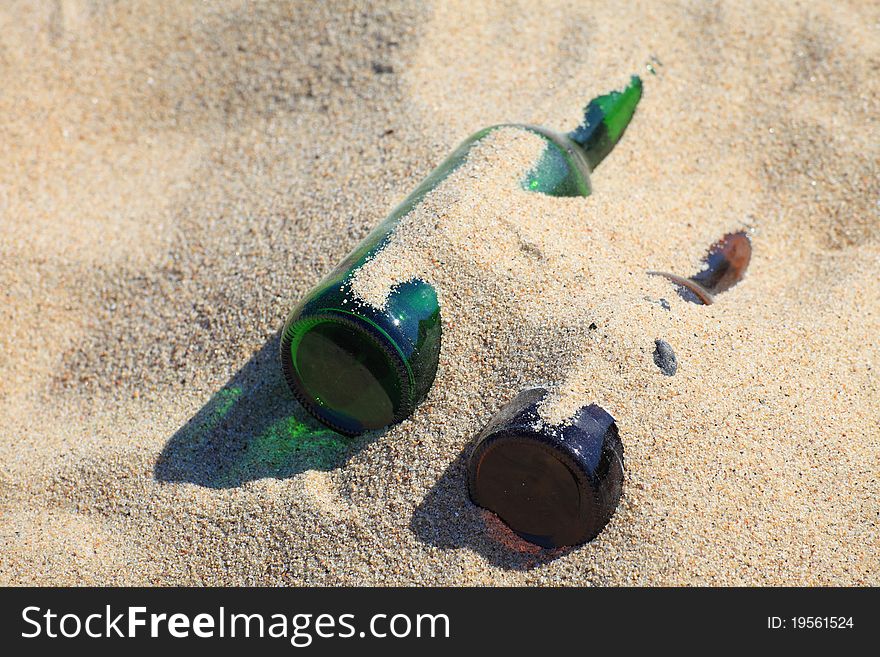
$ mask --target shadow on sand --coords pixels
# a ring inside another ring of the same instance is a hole
[[[167,442],[154,467],[155,479],[166,482],[188,482],[211,488],[235,488],[246,482],[268,477],[287,478],[308,470],[328,471],[339,467],[366,445],[382,436],[382,432],[373,432],[359,438],[347,438],[317,423],[293,398],[282,375],[278,357],[279,339],[276,334],[182,427]],[[466,476],[467,448],[446,470],[414,512],[410,526],[419,541],[445,550],[467,547],[485,556],[493,565],[507,569],[527,570],[549,562],[565,554],[566,550],[545,550],[520,539],[493,514],[474,505],[468,497]]]
[[[233,488],[250,481],[268,477],[286,478],[307,470],[330,470],[340,466],[352,455],[381,434],[373,433],[358,439],[349,439],[317,423],[293,398],[282,375],[278,356],[279,338],[276,334],[188,422],[173,435],[165,446],[153,470],[156,480],[170,482],[189,482],[212,488]]]
[[[505,525],[496,515],[475,505],[469,498],[467,484],[467,463],[470,450],[469,445],[445,471],[415,511],[409,526],[419,540],[426,544],[446,550],[450,549],[469,548],[482,555],[495,566],[507,569],[525,571],[548,563],[570,552],[570,548],[544,549],[522,539]]]

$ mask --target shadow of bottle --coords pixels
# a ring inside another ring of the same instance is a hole
[[[426,544],[446,550],[450,549],[469,548],[482,555],[493,565],[504,569],[525,571],[549,563],[570,552],[572,548],[545,549],[524,540],[516,534],[494,514],[475,505],[469,498],[467,482],[467,464],[472,445],[468,445],[444,472],[414,512],[409,527],[419,540]]]
[[[212,488],[234,488],[246,482],[268,477],[286,478],[310,469],[328,471],[337,467],[379,435],[375,432],[356,439],[350,439],[320,425],[294,400],[282,376],[278,353],[280,337],[276,334],[182,427],[168,440],[154,467],[155,480],[167,482],[189,482]]]
[[[328,471],[339,467],[365,446],[381,436],[382,432],[372,432],[357,438],[347,438],[317,423],[293,398],[282,375],[278,357],[279,335],[275,335],[182,427],[168,440],[154,467],[154,477],[161,482],[186,482],[217,489],[238,487],[246,482],[266,478],[287,478],[310,469]],[[445,471],[413,514],[410,526],[417,538],[426,544],[446,549],[469,547],[482,554],[494,565],[507,569],[527,570],[549,562],[567,553],[567,549],[546,550],[527,542],[517,536],[493,514],[474,505],[468,497],[466,471],[469,446]]]

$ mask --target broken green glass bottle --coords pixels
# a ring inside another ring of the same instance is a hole
[[[532,125],[492,126],[469,137],[291,311],[281,335],[281,356],[284,375],[297,400],[322,423],[347,436],[385,427],[407,418],[427,395],[437,372],[441,340],[441,314],[435,290],[427,283],[417,279],[395,287],[384,308],[376,308],[359,300],[350,288],[354,273],[384,247],[402,218],[419,205],[423,198],[465,162],[472,147],[497,127],[511,127],[535,133],[547,142],[539,161],[520,184],[525,190],[557,197],[586,196],[590,194],[590,173],[619,141],[643,92],[640,78],[633,76],[627,88],[594,99],[586,106],[584,122],[567,135]]]

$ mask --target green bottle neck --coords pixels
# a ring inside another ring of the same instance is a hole
[[[584,122],[567,136],[582,148],[591,170],[595,169],[610,152],[622,136],[634,113],[642,94],[642,82],[638,76],[632,76],[629,85],[621,91],[614,91],[591,100],[584,110]]]

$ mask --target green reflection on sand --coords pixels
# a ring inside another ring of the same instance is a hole
[[[242,389],[236,386],[232,386],[221,390],[214,394],[207,404],[203,413],[203,420],[192,432],[193,440],[198,442],[202,442],[211,434],[234,407],[236,402],[242,396]]]
[[[266,428],[262,433],[250,439],[241,454],[227,462],[223,472],[217,474],[216,485],[222,487],[234,485],[239,482],[267,477],[284,478],[309,469],[329,470],[336,466],[348,447],[348,440],[329,429],[315,428],[300,421],[295,417],[283,417]]]
[[[276,386],[260,387],[255,391],[247,391],[238,386],[230,386],[217,391],[190,424],[179,432],[170,453],[165,457],[163,475],[171,480],[193,480],[210,487],[225,488],[236,487],[245,482],[265,478],[285,478],[307,470],[329,470],[339,465],[350,445],[350,440],[327,428],[318,425],[305,415],[301,409],[292,409],[290,403],[277,397],[284,390],[282,381]]]

